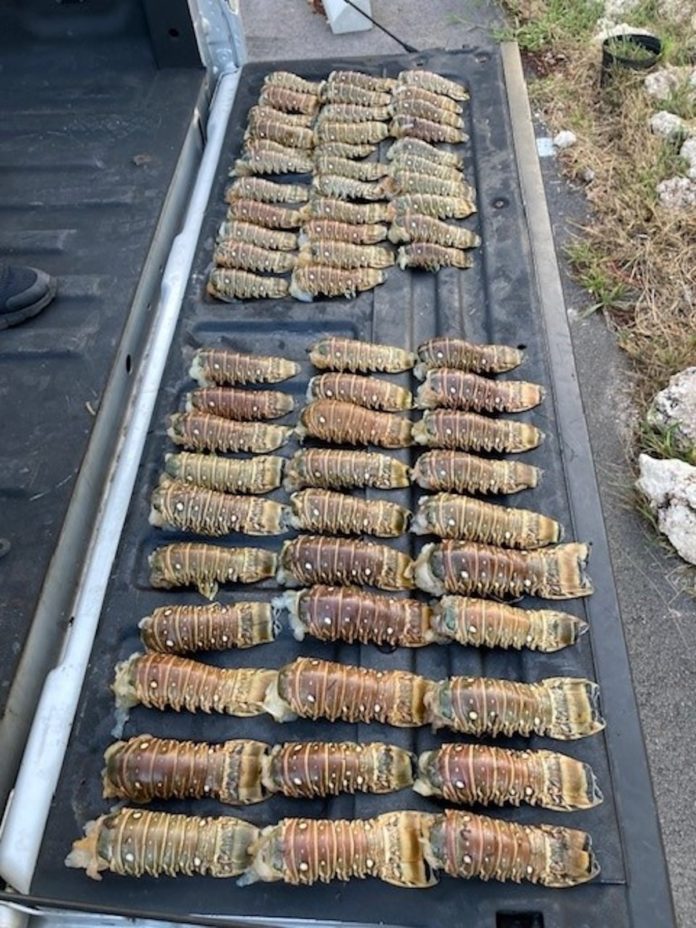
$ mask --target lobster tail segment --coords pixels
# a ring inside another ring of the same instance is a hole
[[[565,740],[573,740],[594,734],[604,729],[605,723],[599,708],[599,688],[597,684],[589,680],[574,678],[557,677],[545,679],[542,684],[548,695],[551,707],[551,718],[547,731],[550,736]]]

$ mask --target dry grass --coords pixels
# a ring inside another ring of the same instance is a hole
[[[593,297],[589,309],[601,310],[634,364],[637,402],[642,424],[635,432],[634,451],[645,450],[655,454],[681,453],[671,442],[653,434],[643,423],[651,397],[680,369],[696,364],[696,211],[669,212],[659,205],[655,187],[661,180],[686,172],[678,153],[680,143],[669,143],[650,134],[647,121],[656,108],[668,108],[690,119],[696,115],[685,94],[659,106],[644,93],[642,72],[617,72],[599,88],[601,49],[589,41],[597,14],[597,4],[580,0],[528,0],[507,5],[515,20],[512,30],[538,76],[529,86],[535,110],[541,110],[552,131],[572,129],[579,141],[560,155],[561,166],[570,178],[584,185],[592,216],[566,251],[577,278]],[[680,64],[688,53],[684,37],[658,20],[650,3],[644,4],[636,19],[665,37],[665,60]]]

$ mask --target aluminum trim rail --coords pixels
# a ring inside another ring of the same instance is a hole
[[[181,232],[175,238],[163,273],[160,297],[134,386],[134,390],[89,547],[83,577],[76,594],[73,623],[58,664],[47,676],[12,796],[8,802],[0,840],[0,874],[13,889],[25,893],[29,891],[53,794],[59,777],[93,643],[112,564],[130,502],[143,449],[190,272],[209,196],[216,174],[227,125],[237,89],[239,74],[237,70],[221,75],[212,103],[207,126],[207,143]]]

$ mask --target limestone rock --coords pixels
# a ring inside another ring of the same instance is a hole
[[[670,431],[682,450],[689,452],[696,447],[696,367],[690,367],[678,373],[671,378],[668,385],[655,396],[647,417],[650,425],[664,432]]]
[[[641,454],[639,460],[640,476],[636,484],[637,489],[648,499],[651,509],[655,513],[660,531],[665,534],[682,558],[692,564],[696,564],[696,468],[677,459],[662,460],[653,458],[645,454]]]
[[[631,14],[640,4],[640,0],[605,0],[604,7],[604,17],[616,21]]]
[[[677,115],[667,111],[662,110],[654,114],[650,119],[650,128],[652,133],[670,141],[675,141],[687,135],[687,125],[685,121]]]
[[[671,210],[677,210],[696,207],[696,181],[686,177],[673,177],[659,183],[656,188],[661,205],[665,208]]]
[[[679,153],[682,158],[686,160],[689,166],[687,174],[692,181],[696,181],[696,136],[690,136],[682,145]]]
[[[577,140],[577,136],[571,130],[562,130],[555,135],[553,139],[553,146],[560,150],[563,150],[576,144]]]
[[[645,90],[651,96],[659,100],[666,100],[686,82],[692,83],[694,69],[690,66],[675,67],[669,65],[647,75],[644,81]]]

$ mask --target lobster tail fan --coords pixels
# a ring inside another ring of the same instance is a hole
[[[551,599],[573,598],[590,595],[593,591],[592,583],[587,574],[587,563],[589,555],[589,546],[581,543],[569,543],[543,553],[530,555],[530,567],[538,567],[540,575],[539,596]]]
[[[593,879],[599,872],[600,868],[594,853],[590,836],[585,832],[575,829],[540,824],[538,828],[544,839],[546,864],[539,874],[538,882],[553,888],[562,888],[577,885]]]
[[[552,708],[552,717],[548,732],[549,736],[564,740],[573,740],[594,734],[604,729],[605,723],[599,708],[599,688],[597,684],[588,680],[576,678],[559,678],[546,678],[541,684],[547,692]]]
[[[557,752],[540,751],[544,766],[545,784],[543,799],[543,807],[560,811],[571,811],[591,808],[603,802],[603,796],[592,768],[586,763]]]

